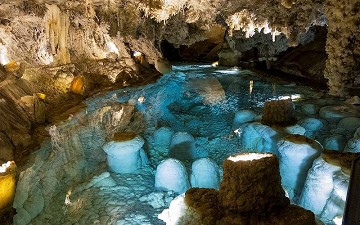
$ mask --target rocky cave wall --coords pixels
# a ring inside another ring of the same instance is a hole
[[[327,79],[331,94],[343,96],[360,89],[360,45],[359,41],[360,15],[360,2],[351,0],[213,0],[170,0],[166,1],[158,0],[84,0],[76,1],[56,0],[11,0],[0,2],[0,74],[0,156],[0,162],[24,157],[33,148],[34,140],[47,135],[45,131],[37,128],[45,123],[52,123],[57,120],[56,115],[79,103],[85,98],[105,89],[147,82],[159,75],[154,68],[162,56],[160,43],[164,40],[176,47],[185,46],[197,46],[183,50],[183,55],[212,59],[216,53],[228,63],[232,60],[236,64],[253,49],[257,50],[255,60],[265,61],[272,66],[304,77],[303,66],[311,69],[305,74],[313,79]],[[326,42],[317,39],[317,35],[311,27],[317,25],[327,27]],[[319,50],[326,45],[327,57]],[[300,49],[299,53],[290,52],[289,49]],[[315,42],[315,46],[307,45]]]

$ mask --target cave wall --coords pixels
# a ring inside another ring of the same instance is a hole
[[[328,20],[328,33],[326,43],[326,51],[328,55],[328,59],[326,62],[326,68],[324,72],[325,77],[327,78],[330,90],[330,94],[343,96],[350,93],[360,95],[360,2],[351,0],[326,0],[325,14]]]

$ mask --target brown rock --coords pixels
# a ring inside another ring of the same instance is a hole
[[[297,121],[294,114],[294,106],[291,100],[292,99],[288,100],[277,100],[269,101],[265,102],[264,110],[262,118],[261,123],[269,126],[276,125],[283,126],[287,126],[294,125]]]
[[[14,160],[14,148],[11,142],[7,136],[4,133],[0,132],[0,160],[4,161],[5,162],[9,161]],[[1,161],[0,163],[1,165]]]
[[[351,171],[352,163],[359,155],[360,157],[360,153],[352,153],[348,152],[346,153],[342,153],[337,151],[329,150],[324,150],[321,156],[324,160],[325,161],[330,164],[341,167],[342,171],[347,174],[350,175]]]
[[[224,173],[219,192],[219,199],[221,206],[229,212],[248,213],[259,215],[267,214],[275,210],[280,209],[289,205],[289,199],[285,197],[285,193],[281,185],[281,179],[279,169],[279,163],[277,157],[272,154],[244,153],[226,159],[223,164]]]

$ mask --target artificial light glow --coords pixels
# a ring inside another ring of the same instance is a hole
[[[293,95],[285,96],[279,96],[279,98],[277,99],[282,100],[287,100],[289,99],[294,100],[298,100],[302,98],[303,97],[299,94],[291,94]]]
[[[253,91],[253,87],[254,83],[253,80],[250,80],[249,83],[249,91],[250,95],[251,95]]]
[[[68,191],[65,198],[65,205],[71,205],[70,194],[71,196],[71,191]]]
[[[6,64],[10,63],[10,61],[7,54],[7,49],[4,45],[0,44],[0,62],[2,65],[6,65]]]
[[[140,96],[138,99],[139,104],[140,103],[144,103],[145,101],[145,97],[144,96]]]
[[[44,93],[38,93],[36,94],[38,98],[44,100],[46,96]]]
[[[110,54],[111,52],[116,54],[119,55],[119,51],[114,42],[110,40],[110,42],[109,40],[106,44],[107,48],[107,50]]]
[[[338,216],[334,218],[333,221],[336,225],[342,225],[343,217],[339,216]]]
[[[242,10],[242,11],[236,13],[229,17],[226,21],[226,22],[230,28],[229,33],[230,36],[232,36],[232,31],[235,30],[241,30],[245,32],[245,38],[249,38],[255,35],[256,31],[261,32],[262,30],[264,34],[268,34],[271,33],[273,43],[275,40],[276,36],[281,34],[281,32],[280,32],[275,29],[271,29],[269,25],[268,21],[265,20],[264,22],[258,22],[258,21],[255,15],[246,10]]]
[[[219,62],[217,61],[215,62],[213,62],[212,65],[213,67],[217,67],[219,64]]]
[[[47,46],[46,48],[45,44],[42,44],[39,49],[37,53],[37,55],[41,62],[45,64],[46,65],[48,65],[54,62],[54,58],[52,54],[50,54],[47,50]]]
[[[10,61],[10,62],[4,65],[4,69],[8,72],[14,72],[20,69],[20,64],[18,62],[14,61]]]
[[[142,55],[142,53],[138,51],[134,51],[133,56],[136,57],[141,57]]]
[[[0,173],[5,173],[10,166],[11,166],[12,162],[11,161],[7,161],[9,162],[2,164],[2,166],[0,168]]]
[[[228,160],[230,160],[234,162],[243,161],[249,161],[258,160],[264,158],[273,156],[270,154],[262,153],[245,153],[247,154],[242,154],[234,156],[234,157],[232,156],[228,157]]]

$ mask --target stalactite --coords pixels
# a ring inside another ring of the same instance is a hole
[[[45,29],[46,35],[49,40],[52,53],[54,56],[57,63],[64,64],[70,63],[70,54],[68,48],[68,44],[69,22],[69,18],[67,14],[62,12],[57,5],[46,5],[48,10],[44,17]]]

